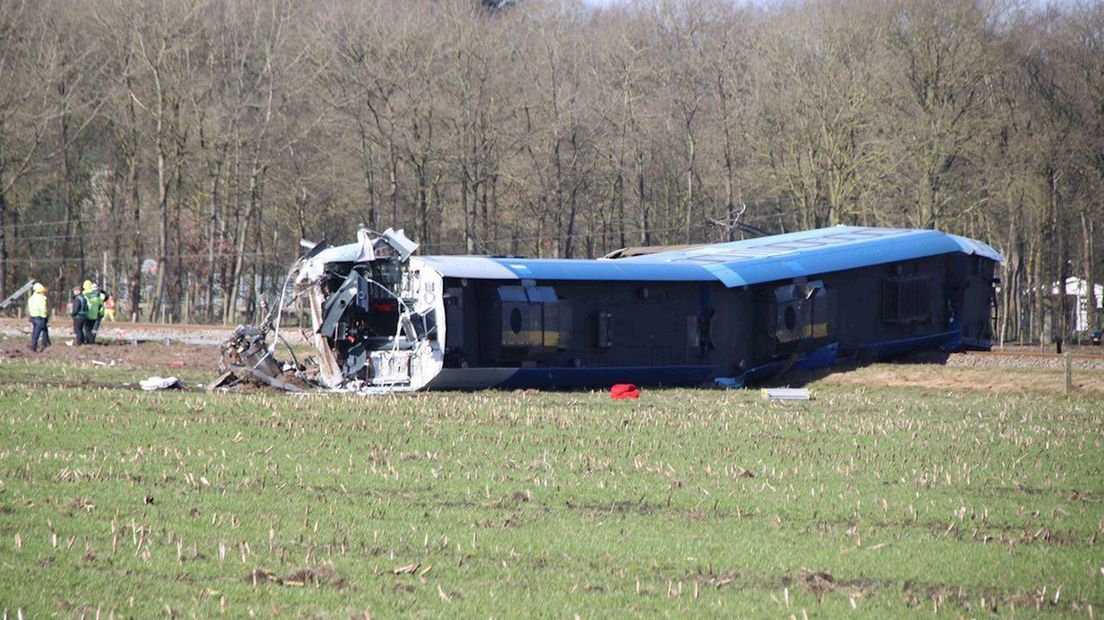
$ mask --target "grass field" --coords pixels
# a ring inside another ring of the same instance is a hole
[[[605,393],[452,393],[372,398],[262,394],[144,393],[113,387],[152,374],[141,369],[97,368],[11,359],[0,363],[0,608],[10,617],[182,616],[415,617],[600,617],[638,615],[755,617],[918,616],[1090,616],[1104,612],[1104,400],[1099,393],[1070,398],[1032,392],[1004,395],[966,389],[877,388],[814,382],[812,403],[767,403],[752,391],[646,390],[639,401],[610,401]]]

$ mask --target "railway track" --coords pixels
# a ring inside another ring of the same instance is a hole
[[[968,351],[953,353],[937,357],[932,354],[917,354],[914,361],[923,362],[937,362],[949,367],[966,367],[1015,368],[1049,370],[1060,370],[1064,368],[1066,358],[1064,354],[1034,350],[1011,350],[1005,349],[988,351]],[[1070,352],[1069,359],[1073,370],[1079,372],[1085,371],[1104,372],[1104,352],[1098,353]]]
[[[1018,350],[999,349],[987,351],[966,351],[961,354],[970,356],[983,357],[1023,357],[1043,359],[1055,359],[1059,360],[1064,359],[1066,353],[1047,352],[1034,350]],[[1092,353],[1076,352],[1069,352],[1070,358],[1074,360],[1104,360],[1104,350]]]

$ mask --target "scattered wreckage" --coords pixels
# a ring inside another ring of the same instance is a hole
[[[405,266],[418,246],[401,232],[388,229],[380,235],[361,228],[356,243],[333,247],[323,242],[316,244],[301,242],[310,250],[292,266],[282,289],[279,303],[260,326],[239,326],[233,337],[224,344],[220,364],[221,375],[208,388],[226,387],[245,378],[284,390],[295,392],[314,386],[354,391],[416,390],[426,383],[420,380],[441,368],[443,356],[434,334],[437,307],[434,290],[439,290],[439,282],[424,282],[406,272]],[[289,345],[292,363],[281,362],[274,356],[283,314],[292,303],[302,308],[305,301],[312,333],[304,335],[316,353],[308,365],[299,363]]]
[[[315,386],[345,391],[394,392],[439,389],[607,387],[620,381],[644,385],[698,385],[713,381],[725,387],[776,378],[789,371],[884,358],[921,350],[988,349],[992,331],[994,271],[1003,258],[985,243],[936,231],[841,226],[733,242],[624,253],[615,258],[588,260],[413,255],[418,246],[400,231],[358,231],[356,243],[339,246],[302,243],[310,250],[291,267],[278,304],[258,327],[241,327],[223,349],[224,375],[213,387],[248,378],[285,389],[300,390]],[[274,357],[285,309],[298,307],[314,357],[284,363]]]

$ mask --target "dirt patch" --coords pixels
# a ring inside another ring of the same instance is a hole
[[[336,572],[332,564],[328,561],[317,565],[312,568],[299,568],[294,570],[282,580],[285,585],[309,585],[307,584],[320,585],[330,584],[340,586],[344,584],[344,580],[337,578]]]
[[[80,347],[70,346],[69,339],[55,338],[54,345],[41,352],[36,353],[29,351],[29,339],[9,338],[0,338],[0,361],[30,359],[77,364],[83,366],[99,366],[157,370],[162,374],[185,370],[216,373],[219,357],[219,346],[213,345],[173,344],[149,343],[129,344],[116,341]]]
[[[282,586],[283,580],[274,573],[257,567],[243,578],[246,585],[257,586],[270,581]]]
[[[113,322],[104,322],[99,333],[99,339],[105,341],[119,341],[132,344],[139,342],[151,341],[164,343],[169,341],[200,345],[219,344],[232,335],[233,327],[217,325],[171,324]],[[26,336],[29,341],[30,325],[26,319],[0,318],[0,334],[12,337]],[[73,339],[72,322],[66,317],[55,317],[50,323],[51,336],[56,340]],[[294,340],[297,331],[285,334]]]
[[[807,590],[819,597],[825,593],[836,590],[836,581],[830,574],[825,571],[812,571],[803,569],[800,576],[800,582]]]

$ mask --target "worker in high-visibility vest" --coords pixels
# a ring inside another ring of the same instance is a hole
[[[86,344],[84,327],[87,317],[87,303],[80,287],[75,287],[72,292],[70,312],[69,313],[73,319],[74,345],[79,346]]]
[[[32,324],[31,351],[35,352],[44,350],[51,345],[48,328],[48,301],[46,295],[47,290],[45,286],[36,282],[33,286],[33,292],[28,301],[27,307],[29,319]],[[38,346],[41,341],[41,350]]]
[[[93,343],[98,335],[101,323],[106,316],[108,303],[112,300],[111,296],[94,282],[91,282],[91,295],[98,296],[98,305],[94,302],[90,304],[90,314],[89,319],[92,323],[91,327]],[[98,311],[93,317],[92,310],[93,306],[98,306]]]
[[[99,290],[98,286],[90,280],[86,280],[83,284],[83,296],[86,302],[87,315],[85,321],[82,326],[84,331],[84,338],[85,344],[94,344],[99,321],[103,318],[103,311],[104,295]]]

